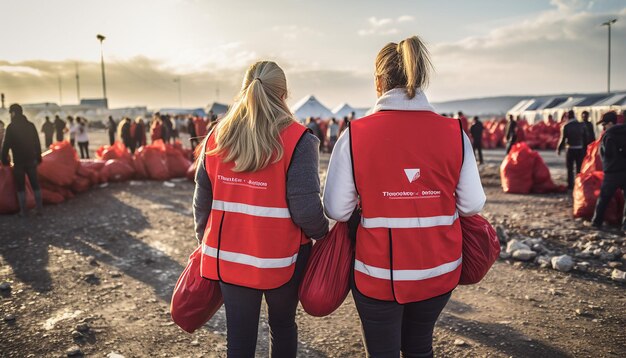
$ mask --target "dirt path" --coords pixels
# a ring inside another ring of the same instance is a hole
[[[95,189],[59,206],[46,208],[44,216],[21,219],[10,216],[0,216],[0,282],[10,282],[11,290],[0,291],[0,315],[5,318],[0,324],[0,357],[66,356],[69,348],[78,347],[84,355],[100,357],[115,353],[128,357],[202,357],[225,356],[225,322],[222,310],[203,329],[189,336],[170,322],[168,306],[170,292],[195,244],[190,207],[193,185],[183,181],[168,189],[159,182],[131,182]],[[438,356],[469,357],[478,356],[513,357],[626,357],[626,304],[625,285],[608,280],[606,264],[598,261],[587,272],[575,271],[563,273],[529,263],[500,260],[480,285],[458,287],[438,324],[435,335],[435,351]],[[567,195],[523,196],[502,194],[492,168],[486,168],[484,179],[489,200],[485,214],[510,234],[544,238],[547,246],[554,250],[569,250],[568,238],[578,238],[589,233],[581,224],[569,217],[571,202]],[[300,344],[299,357],[351,357],[363,355],[358,318],[350,297],[332,316],[314,319],[299,310]],[[260,324],[258,356],[267,356],[267,325]]]

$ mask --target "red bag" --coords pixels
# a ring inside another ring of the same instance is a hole
[[[11,167],[0,164],[0,214],[11,214],[19,212],[19,206],[13,173],[13,168]],[[35,207],[35,203],[34,194],[30,185],[28,178],[26,178],[26,184],[25,188],[26,196],[26,205],[29,210]]]
[[[105,161],[113,159],[117,159],[122,160],[130,164],[132,160],[131,154],[128,151],[124,144],[120,142],[116,142],[111,146],[106,145],[99,148],[96,152],[96,157]]]
[[[354,250],[354,246],[349,237],[348,223],[343,222],[337,222],[324,239],[317,241],[313,246],[307,265],[305,273],[299,288],[299,298],[304,309],[308,314],[319,317],[328,315],[335,311],[344,301],[349,291],[349,282]]]
[[[463,241],[462,242],[462,251],[463,255],[462,268],[459,284],[463,285],[476,284],[482,280],[499,256],[500,250],[500,246],[496,231],[486,219],[477,214],[469,217],[460,217]]]
[[[77,169],[79,165],[78,157],[76,152],[68,141],[52,143],[51,149],[43,153],[42,158],[42,163],[38,166],[37,171],[39,178],[59,186],[70,186],[74,181]]]
[[[137,152],[137,153],[133,159],[133,167],[135,171],[135,177],[138,179],[147,179],[149,176],[142,159],[139,153],[140,152],[144,150],[144,147],[140,147]]]
[[[601,138],[587,145],[587,151],[582,163],[581,167],[580,174],[586,174],[591,173],[595,171],[602,171],[603,167],[599,151],[600,147]]]
[[[532,150],[524,143],[517,143],[512,146],[511,150],[504,159],[500,167],[501,181],[504,192],[509,193],[526,194],[530,193],[533,183],[533,179],[532,181],[535,158],[532,154]]]
[[[582,218],[591,219],[594,214],[596,205],[604,175],[603,171],[597,171],[585,174],[581,173],[576,176],[573,194],[573,216],[576,218]],[[624,203],[624,197],[620,190],[617,190],[610,202],[605,213],[605,220],[611,224],[618,224],[621,222]]]
[[[169,175],[172,178],[176,178],[185,177],[189,168],[192,164],[190,160],[184,157],[182,150],[180,150],[170,145],[166,145],[165,149],[166,159]]]
[[[165,145],[162,140],[157,140],[155,143],[145,146],[137,153],[136,158],[142,161],[149,178],[155,180],[168,180],[170,176],[169,170],[167,164],[167,157],[165,151]]]
[[[551,176],[549,169],[538,152],[532,151],[531,153],[534,158],[533,178],[533,182],[531,190],[532,193],[555,193],[565,192],[567,189],[567,187],[563,185],[557,185],[552,181]]]
[[[101,172],[101,177],[107,181],[115,182],[119,182],[128,180],[132,178],[135,172],[133,167],[126,162],[122,160],[118,159],[113,159],[107,161]]]
[[[71,190],[75,193],[81,193],[86,191],[90,188],[92,183],[88,178],[80,176],[76,176],[75,180],[72,184],[71,186]]]
[[[42,188],[41,190],[43,203],[44,205],[53,204],[59,204],[66,200],[65,199],[62,195],[54,191],[48,189]]]
[[[172,297],[170,311],[173,321],[186,332],[191,333],[204,325],[217,311],[223,303],[223,299],[218,281],[213,281],[200,277],[201,249],[201,245],[190,255],[188,264],[176,283]]]

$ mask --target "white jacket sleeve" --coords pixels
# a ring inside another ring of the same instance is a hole
[[[471,143],[465,132],[463,135],[464,149],[464,161],[462,167],[459,181],[456,190],[456,206],[461,216],[470,216],[479,213],[485,204],[486,198],[482,185]]]
[[[349,129],[346,129],[338,140],[333,150],[329,163],[326,180],[324,187],[323,200],[325,211],[327,216],[337,221],[342,222],[348,221],[358,202],[358,197],[354,181],[352,170],[352,160],[350,152],[350,142]]]

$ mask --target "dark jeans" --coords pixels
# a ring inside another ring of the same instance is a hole
[[[25,192],[25,176],[28,176],[31,186],[34,191],[39,191],[40,187],[38,182],[37,171],[37,162],[32,164],[15,164],[13,169],[13,173],[17,192]]]
[[[357,310],[361,320],[363,337],[368,357],[381,358],[398,358],[402,352],[403,357],[433,357],[432,343],[433,329],[438,318],[451,296],[452,292],[426,300],[402,305],[395,302],[382,301],[369,298],[363,295],[356,289],[353,281],[352,292]]]
[[[515,136],[507,141],[506,149],[506,153],[507,155],[510,151],[512,146],[517,142],[517,138]]]
[[[604,220],[604,216],[607,208],[616,191],[621,188],[624,194],[626,194],[626,172],[622,172],[618,173],[605,173],[600,192],[597,202],[593,219],[592,220],[594,226],[601,226]],[[624,210],[624,217],[621,225],[626,225],[626,204]]]
[[[54,135],[50,134],[51,135],[45,134],[45,141],[46,149],[48,149],[53,142],[53,136]]]
[[[81,159],[89,159],[89,153],[88,149],[89,143],[88,141],[86,142],[78,142],[78,144],[80,151]]]
[[[115,141],[115,134],[117,133],[113,132],[110,132],[108,133],[110,145],[113,145]]]
[[[574,181],[576,174],[580,173],[582,163],[585,154],[582,149],[576,149],[568,148],[566,154],[567,179],[568,181],[568,189],[573,189]],[[574,174],[574,164],[576,165],[576,170]]]
[[[64,138],[64,134],[63,131],[57,131],[56,134],[56,140],[60,142],[61,140],[62,142]]]
[[[267,303],[270,332],[270,357],[296,357],[298,340],[297,325],[295,321],[296,309],[299,301],[298,296],[298,288],[304,272],[311,248],[311,244],[300,246],[294,274],[290,281],[281,287],[271,290],[258,290],[219,282],[224,301],[227,321],[227,354],[229,358],[240,357],[254,357],[256,348],[258,327],[262,297],[264,296]]]
[[[473,146],[474,153],[478,152],[478,155],[479,163],[482,164],[484,163],[483,159],[482,148],[482,143],[480,142],[475,142],[474,141]]]

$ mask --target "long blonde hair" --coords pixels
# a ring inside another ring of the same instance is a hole
[[[283,155],[283,148],[279,137],[280,131],[295,121],[285,101],[287,94],[286,78],[284,72],[276,63],[269,61],[260,61],[250,66],[244,77],[241,90],[232,106],[215,128],[215,138],[216,146],[213,150],[207,151],[207,155],[222,154],[224,162],[234,161],[235,165],[232,170],[236,172],[247,172],[256,171],[264,168],[271,163],[279,161]]]
[[[383,92],[396,88],[405,88],[409,98],[413,98],[418,90],[422,89],[427,86],[432,68],[429,52],[420,38],[415,36],[406,39],[397,44],[395,43],[389,43],[382,48],[377,56],[375,65],[376,69],[376,75],[380,77]]]

